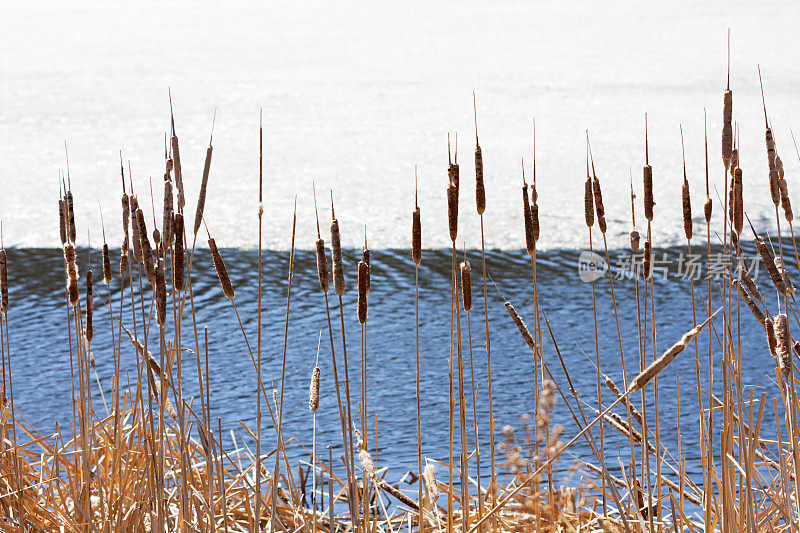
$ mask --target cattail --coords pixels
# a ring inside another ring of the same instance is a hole
[[[740,276],[742,281],[752,295],[759,300],[763,299],[757,286],[753,280],[743,260],[740,264]]]
[[[735,169],[739,167],[739,152],[738,148],[734,147],[732,151],[731,157],[730,168],[731,175],[733,175]],[[737,127],[738,129],[738,124]]]
[[[365,247],[362,251],[362,260],[366,264],[367,268],[366,285],[366,295],[370,294],[371,288],[371,273],[370,250],[366,246],[366,238],[365,240]]]
[[[174,226],[173,226],[175,238],[174,242],[173,263],[173,289],[179,292],[183,290],[184,286],[184,264],[185,260],[184,245],[184,219],[182,213],[176,213],[174,219]]]
[[[123,232],[126,242],[129,235],[129,227],[130,211],[131,207],[130,202],[128,195],[124,192],[121,199],[122,205],[122,212]]]
[[[770,193],[773,204],[777,207],[780,201],[779,178],[775,160],[776,155],[775,144],[771,128],[767,127],[765,136],[767,149],[769,174],[769,183]]]
[[[795,290],[789,276],[782,259],[779,257],[775,257],[774,260],[775,267],[780,275],[782,283],[783,290],[781,292],[786,295],[791,296],[793,295]]]
[[[110,260],[109,248],[107,243],[104,243],[102,250],[103,274],[103,280],[106,285],[110,285],[112,277],[111,263]]]
[[[754,241],[763,263],[773,283],[780,293],[784,293],[783,279],[775,264],[771,251],[764,241],[760,236],[756,235]]]
[[[91,368],[95,369],[96,365],[95,357],[90,345],[92,339],[88,336],[88,332],[85,332],[83,336],[83,345],[85,353],[91,367]]]
[[[202,221],[206,197],[207,187],[210,170],[210,166],[212,157],[213,147],[209,144],[206,155],[203,172],[201,186],[196,209],[194,225],[194,234],[196,235],[200,228]]]
[[[784,211],[786,220],[791,223],[793,220],[793,213],[790,199],[788,193],[788,186],[784,176],[784,168],[780,157],[776,155],[775,160],[779,178],[778,179],[781,201],[781,205]]]
[[[354,430],[357,440],[357,444],[359,459],[361,463],[363,475],[365,479],[370,479],[375,480],[375,468],[371,457],[364,443],[358,430]]]
[[[364,324],[367,319],[367,290],[369,275],[369,265],[362,259],[358,264],[358,275],[357,277],[358,289],[357,312],[359,323]]]
[[[316,260],[319,284],[323,292],[327,293],[329,286],[329,274],[327,266],[327,259],[325,251],[324,240],[320,238],[316,242]]]
[[[465,260],[460,263],[460,268],[462,291],[463,305],[465,311],[470,311],[472,307],[471,277],[471,264]]]
[[[74,199],[71,190],[68,190],[66,194],[66,200],[68,228],[68,233],[70,242],[75,243],[76,241],[76,231],[74,209]]]
[[[682,188],[682,198],[683,218],[684,232],[687,240],[691,240],[692,236],[693,225],[691,209],[689,184],[688,181],[684,176],[684,180]]]
[[[476,185],[476,201],[477,211],[480,216],[485,212],[486,205],[483,170],[482,152],[480,147],[476,142],[475,157]]]
[[[643,278],[649,280],[652,276],[652,250],[650,238],[646,238],[644,246],[643,259]]]
[[[585,183],[584,205],[585,209],[585,220],[587,227],[591,228],[594,224],[594,203],[592,181],[588,174],[588,168],[587,171],[587,177]]]
[[[739,294],[753,314],[758,321],[764,326],[765,318],[759,307],[755,303],[742,285],[737,279],[733,279],[732,284],[737,290]]]
[[[627,397],[622,401],[630,415],[638,423],[643,426],[643,417],[630,400]],[[617,386],[609,376],[602,374],[607,386],[618,398],[622,396],[622,393]]]
[[[174,218],[173,197],[173,192],[171,180],[166,180],[164,184],[164,194],[163,217],[162,227],[163,231],[163,245],[165,249],[172,246],[174,236],[173,225]]]
[[[673,361],[678,354],[700,333],[703,328],[716,314],[716,311],[712,316],[708,318],[702,323],[696,326],[683,335],[681,339],[663,353],[659,358],[654,361],[632,381],[628,389],[629,392],[634,392],[640,390],[654,377]]]
[[[733,147],[732,111],[732,91],[727,88],[724,94],[723,115],[722,144],[722,158],[727,170],[730,166]]]
[[[528,188],[524,181],[523,183],[522,191],[523,203],[523,208],[524,228],[526,244],[526,249],[528,254],[533,254],[535,247],[535,242],[532,223],[531,206],[529,203]]]
[[[534,202],[531,206],[531,223],[534,241],[534,242],[538,242],[540,234],[539,211],[538,204]]]
[[[234,291],[224,262],[213,238],[209,238],[208,241],[209,246],[212,256],[215,268],[222,286],[223,292],[226,297],[232,300],[234,299]]]
[[[321,369],[316,365],[312,371],[311,381],[309,389],[309,410],[312,412],[316,412],[319,406],[319,399],[320,377]]]
[[[4,313],[7,313],[9,306],[9,292],[7,266],[7,256],[6,251],[3,247],[0,251],[0,297],[2,304],[2,309]]]
[[[509,301],[505,301],[505,306],[508,312],[523,338],[531,349],[536,353],[536,346],[535,341],[521,317],[518,314],[513,306]]]
[[[742,172],[741,168],[737,167],[734,172],[733,186],[734,198],[733,206],[734,205],[733,219],[732,221],[735,232],[740,235],[743,228],[743,187]]]
[[[607,228],[606,223],[605,214],[600,183],[595,175],[592,180],[592,184],[595,208],[599,230],[605,234]]]
[[[160,326],[165,326],[167,315],[167,302],[164,259],[159,257],[159,262],[155,277],[155,299],[157,316],[157,320]]]
[[[142,260],[144,264],[147,278],[150,283],[155,283],[155,266],[152,254],[151,246],[147,235],[146,224],[143,211],[140,207],[136,212],[137,223],[139,231],[140,247],[142,256]]]
[[[792,340],[789,331],[788,318],[786,314],[780,314],[775,317],[775,333],[777,342],[776,351],[779,368],[785,378],[790,378],[792,371],[792,360],[791,356],[792,350]]]
[[[67,268],[67,286],[70,303],[74,306],[78,304],[79,299],[78,278],[78,273],[76,261],[76,254],[74,245],[69,242],[64,247],[64,257]]]
[[[638,253],[639,248],[640,244],[640,235],[637,230],[633,229],[629,235],[630,241],[630,245],[631,249],[634,254]]]
[[[768,347],[770,352],[773,356],[777,356],[777,342],[775,328],[774,324],[772,319],[768,318],[765,321],[765,329],[768,342]]]
[[[419,505],[411,498],[394,486],[389,484],[384,479],[376,480],[376,486],[381,490],[387,493],[412,510],[417,512],[419,509]]]
[[[417,266],[421,263],[421,214],[420,209],[417,205],[412,215],[412,259]]]
[[[345,282],[342,257],[339,224],[337,219],[333,217],[331,225],[331,242],[333,269],[333,275],[334,289],[337,295],[342,296],[345,292]]]
[[[653,194],[653,184],[652,167],[647,163],[643,168],[644,201],[644,210],[646,219],[649,221],[653,220],[654,212],[653,214],[655,204]]]
[[[458,186],[451,181],[448,185],[446,190],[448,206],[448,214],[449,232],[451,241],[454,243],[457,237],[458,225],[458,207],[459,193]]]
[[[66,244],[67,234],[66,225],[65,204],[63,199],[59,199],[59,215],[60,237],[62,245]]]
[[[795,341],[793,345],[793,349],[795,356],[799,358],[800,360],[800,341]]]
[[[90,267],[88,268],[86,274],[86,314],[85,335],[88,342],[90,343],[93,338],[93,273]]]
[[[433,504],[439,499],[439,489],[435,475],[435,465],[432,463],[426,463],[424,470],[423,477],[424,483],[429,501]]]
[[[173,130],[171,138],[171,144],[175,179],[177,187],[177,197],[179,210],[181,213],[185,205],[184,186],[183,186],[181,166],[179,147],[178,138],[174,131],[174,121],[172,127]]]
[[[127,236],[123,242],[123,248],[121,252],[120,261],[120,275],[123,279],[128,268],[128,262],[129,258],[127,248]]]
[[[137,197],[134,195],[129,196],[130,210],[132,218],[131,223],[132,233],[133,251],[134,259],[140,264],[144,258],[142,253],[140,233],[137,216],[139,210]]]
[[[707,197],[704,203],[704,211],[705,219],[707,223],[710,223],[713,208],[712,199],[709,197]]]
[[[459,181],[460,171],[459,166],[457,162],[451,162],[448,166],[448,175],[449,183],[454,185],[458,193],[459,190]],[[449,150],[449,143],[448,145],[448,152]],[[457,153],[456,158],[457,160]]]

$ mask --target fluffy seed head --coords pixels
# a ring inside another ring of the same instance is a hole
[[[309,410],[312,412],[316,412],[319,406],[319,399],[320,377],[321,372],[319,367],[316,365],[312,371],[311,381],[309,389]]]
[[[638,253],[639,248],[640,244],[640,235],[637,230],[633,229],[630,233],[629,238],[630,236],[630,245],[631,249],[634,254]]]
[[[775,268],[776,268],[781,278],[782,284],[782,293],[788,296],[792,296],[795,290],[792,284],[787,271],[783,262],[780,257],[776,256],[774,259]]]
[[[777,343],[776,346],[776,353],[780,370],[784,377],[789,378],[792,374],[792,360],[791,356],[792,350],[792,340],[789,332],[788,317],[784,314],[780,314],[775,317],[775,334]]]

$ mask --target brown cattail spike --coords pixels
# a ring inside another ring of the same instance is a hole
[[[734,171],[733,186],[733,218],[732,222],[735,232],[740,236],[743,229],[743,190],[742,169],[738,165]]]
[[[138,229],[142,259],[145,267],[147,278],[151,283],[155,283],[155,266],[153,258],[152,251],[147,233],[146,224],[143,212],[140,207],[136,212],[136,217],[138,225]]]
[[[644,243],[643,262],[643,275],[644,279],[649,280],[652,278],[652,249],[651,242],[649,238],[647,238]]]
[[[793,220],[793,213],[790,198],[788,194],[788,186],[785,177],[783,164],[781,158],[776,155],[775,159],[776,167],[778,174],[779,187],[781,200],[781,206],[784,211],[785,218],[790,224]]]
[[[131,223],[132,233],[133,251],[134,259],[141,264],[143,257],[141,246],[140,232],[138,223],[137,214],[139,210],[137,197],[133,194],[129,197],[130,207],[130,211],[132,218]]]
[[[319,403],[320,375],[321,369],[316,365],[312,371],[311,381],[309,389],[309,411],[314,412],[318,411]]]
[[[321,238],[315,191],[315,185],[312,183],[317,230],[318,238],[316,242],[316,257],[318,280],[321,288],[323,292],[327,293],[329,286],[329,274],[327,264],[327,259],[325,251],[324,240]]]
[[[370,250],[368,247],[366,231],[366,224],[365,226],[364,243],[364,247],[362,251],[362,260],[366,263],[367,267],[366,288],[366,293],[369,294],[371,290],[371,273]]]
[[[783,285],[783,278],[777,269],[771,252],[769,248],[761,237],[755,234],[754,242],[762,260],[762,262],[767,270],[771,280],[780,293],[784,293],[785,289]]]
[[[471,264],[465,259],[460,265],[460,269],[462,292],[464,311],[470,311],[472,307],[471,277]]]
[[[638,375],[634,379],[628,387],[628,391],[632,392],[640,390],[654,377],[673,361],[676,357],[701,331],[706,324],[719,312],[720,308],[703,322],[693,328],[683,335],[681,339],[668,349],[657,359]]]
[[[594,225],[594,202],[592,182],[589,172],[588,151],[587,147],[586,176],[584,196],[585,220],[586,226],[590,228]]]
[[[174,234],[175,234],[172,269],[173,267],[173,286],[174,290],[179,292],[184,289],[184,268],[185,260],[184,237],[184,219],[182,213],[176,213],[174,219]]]
[[[2,305],[2,312],[7,313],[9,306],[9,287],[8,282],[7,259],[7,254],[5,248],[1,248],[0,251],[0,298]]]
[[[174,231],[173,225],[174,221],[173,193],[172,182],[168,178],[164,183],[163,222],[162,220],[163,238],[163,244],[164,248],[169,248],[173,245]]]
[[[680,128],[682,153],[683,167],[682,205],[683,215],[684,232],[687,240],[691,240],[692,236],[692,219],[690,195],[689,185],[686,172],[686,168],[684,142],[684,138],[681,124]]]
[[[91,268],[88,268],[86,274],[86,313],[85,336],[87,341],[91,342],[93,338],[93,274]]]
[[[104,243],[102,250],[103,272],[103,280],[106,285],[110,285],[112,274],[109,248],[107,243]]]
[[[476,203],[478,215],[482,215],[485,211],[486,205],[484,179],[483,166],[482,151],[478,141],[477,120],[477,114],[475,97],[475,93],[473,92],[474,115],[475,119],[476,145],[474,157],[475,161],[476,183]]]
[[[69,189],[66,194],[67,219],[68,223],[68,234],[70,242],[75,243],[76,241],[76,231],[74,209],[74,201],[72,192]]]
[[[777,355],[777,341],[774,324],[772,318],[767,318],[764,323],[768,343],[768,347],[771,353],[775,358]]]
[[[728,35],[728,68],[726,89],[724,93],[723,112],[722,147],[722,156],[726,170],[729,168],[732,155],[733,132],[732,131],[732,93],[730,89],[730,29]]]
[[[523,214],[526,249],[528,254],[533,254],[535,247],[535,242],[533,230],[531,211],[531,206],[529,202],[528,188],[524,174],[524,160],[523,162],[522,170],[523,178],[522,194],[523,204]]]
[[[178,138],[175,131],[174,118],[171,99],[171,89],[169,92],[171,131],[171,145],[175,179],[177,187],[178,210],[182,213],[185,205],[185,199],[180,156]]]
[[[331,242],[333,269],[333,273],[334,289],[337,295],[342,296],[345,292],[345,283],[343,266],[339,225],[338,221],[335,217],[332,190],[331,193],[331,213],[332,217],[331,228]]]
[[[416,185],[417,179],[417,170],[415,165],[415,208],[412,214],[412,259],[417,266],[421,263],[421,213],[417,198],[417,189]]]
[[[774,325],[776,340],[776,354],[778,361],[779,369],[785,378],[790,378],[792,374],[792,340],[789,331],[788,318],[786,314],[780,314],[775,317]]]
[[[358,282],[358,289],[357,312],[359,323],[364,324],[367,319],[367,289],[369,274],[369,265],[362,259],[358,264],[358,274],[357,278]]]
[[[222,286],[223,292],[226,297],[232,300],[234,299],[234,291],[224,262],[218,249],[214,239],[209,237],[208,242],[211,252],[215,268]]]
[[[737,290],[740,296],[745,302],[748,307],[762,326],[765,324],[765,318],[759,307],[755,303],[742,285],[737,279],[733,279],[732,284]]]
[[[63,199],[59,199],[59,217],[60,237],[62,245],[66,244],[67,234],[66,224],[65,203]]]
[[[775,267],[781,277],[783,290],[781,292],[786,295],[791,296],[793,295],[795,290],[792,283],[790,279],[786,268],[781,257],[775,256],[774,261]]]
[[[74,306],[78,305],[79,300],[78,277],[78,273],[76,261],[76,254],[74,245],[68,241],[64,248],[64,257],[67,268],[67,286],[70,303]]]
[[[199,230],[202,221],[206,197],[207,187],[213,150],[213,148],[210,143],[207,149],[203,172],[201,187],[196,209],[194,225],[194,234],[196,235]]]
[[[159,325],[163,327],[166,324],[167,312],[166,277],[165,272],[164,259],[159,257],[159,263],[156,272],[155,295],[157,318]]]

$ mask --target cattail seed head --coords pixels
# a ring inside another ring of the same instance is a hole
[[[130,210],[132,218],[131,223],[132,235],[133,251],[134,259],[139,263],[143,261],[143,256],[141,246],[141,240],[139,226],[137,217],[137,213],[139,210],[137,197],[134,195],[129,196],[130,206]]]
[[[233,301],[234,297],[234,291],[224,262],[213,238],[209,238],[208,242],[211,252],[214,264],[216,270],[225,296]]]
[[[733,227],[737,234],[740,235],[743,229],[743,187],[742,172],[741,168],[737,167],[734,172],[733,187],[734,198],[733,204],[734,208],[733,215]]]
[[[691,209],[690,194],[688,180],[685,179],[682,187],[682,203],[684,232],[687,240],[691,240],[692,236],[693,225]]]
[[[792,374],[792,360],[791,356],[792,350],[792,340],[789,331],[788,318],[786,314],[780,314],[775,317],[775,334],[777,343],[776,346],[776,354],[778,361],[779,368],[784,377],[789,378]]]
[[[120,278],[124,278],[128,268],[128,262],[129,258],[128,253],[126,248],[127,240],[123,242],[123,250],[120,257]]]
[[[732,93],[729,89],[724,92],[723,115],[722,144],[722,157],[727,170],[731,161],[733,145],[732,114]]]
[[[74,209],[74,199],[71,190],[66,193],[66,202],[68,217],[67,215],[68,227],[68,234],[70,242],[75,243],[76,241],[76,231]]]
[[[771,280],[780,293],[784,293],[783,279],[775,264],[771,251],[764,241],[760,236],[756,235],[754,238],[754,242],[761,257],[763,263],[769,275]]]
[[[174,220],[173,193],[172,183],[170,180],[166,180],[164,184],[164,198],[163,221],[162,223],[164,248],[170,248],[172,245],[174,236],[173,225]]]
[[[534,242],[538,242],[540,234],[539,209],[537,202],[531,205],[531,225],[533,234]]]
[[[59,199],[59,217],[60,237],[62,245],[66,244],[67,235],[66,222],[65,203],[63,199]]]
[[[85,336],[87,341],[91,342],[93,338],[93,274],[91,268],[88,268],[86,274],[86,313]]]
[[[652,278],[652,248],[650,238],[646,239],[644,244],[643,261],[643,275],[644,279],[649,280]]]
[[[765,318],[759,307],[755,303],[739,281],[733,278],[732,284],[737,290],[740,296],[745,302],[748,307],[762,326],[765,324]]]
[[[174,217],[174,243],[173,262],[172,266],[173,270],[173,279],[172,281],[174,290],[179,292],[184,290],[184,267],[185,261],[184,238],[184,218],[182,213],[176,213]]]
[[[358,285],[358,289],[357,312],[359,323],[364,324],[367,319],[367,299],[369,272],[369,265],[362,259],[358,264],[358,274],[357,279]]]
[[[640,244],[640,235],[637,230],[633,229],[630,233],[629,238],[630,236],[630,245],[631,249],[634,254],[638,253],[639,248]]]
[[[767,128],[766,131],[765,136],[767,151],[769,174],[770,195],[774,205],[777,207],[780,201],[779,178],[775,159],[776,155],[775,144],[771,128]]]
[[[458,213],[459,191],[458,186],[451,181],[448,185],[446,190],[448,206],[448,221],[450,238],[452,242],[456,241],[458,230]]]
[[[173,162],[175,179],[177,188],[177,198],[179,211],[182,212],[185,205],[184,186],[183,186],[181,165],[178,138],[173,132],[171,138],[172,158]]]
[[[7,313],[9,306],[9,291],[7,265],[7,256],[5,248],[0,249],[0,299],[2,303],[2,309],[4,313]]]
[[[591,228],[594,224],[594,205],[593,190],[591,178],[587,175],[585,183],[585,193],[584,197],[585,217],[586,226]]]
[[[367,479],[375,480],[375,470],[372,458],[363,441],[358,430],[353,431],[356,434],[359,459],[362,466],[362,470],[364,478]]]
[[[435,475],[435,465],[432,463],[427,463],[424,469],[423,478],[427,496],[431,504],[433,504],[439,499],[439,489]]]
[[[319,403],[320,375],[321,369],[316,365],[312,371],[311,381],[309,389],[309,411],[314,412],[318,411]]]
[[[773,356],[777,356],[777,342],[774,323],[772,319],[768,318],[765,321],[765,330],[768,342],[768,347],[770,352]]]
[[[324,240],[320,238],[316,242],[316,260],[319,284],[323,292],[327,293],[329,286],[329,275],[325,250]]]
[[[74,245],[69,242],[64,247],[64,255],[67,271],[67,286],[70,303],[74,306],[78,304],[79,299],[78,278],[78,273],[76,261],[76,254]]]
[[[705,219],[707,223],[710,223],[713,209],[712,199],[709,197],[707,197],[704,203],[704,213]]]
[[[345,292],[345,282],[342,257],[340,233],[338,220],[334,218],[331,224],[331,242],[333,269],[333,275],[334,289],[337,295],[342,296]]]
[[[367,267],[366,286],[366,293],[370,295],[371,287],[371,271],[370,252],[369,248],[364,248],[362,251],[362,260],[366,263]]]
[[[104,243],[102,250],[103,274],[103,280],[106,285],[110,285],[112,274],[109,250],[107,243]]]
[[[505,301],[505,306],[507,311],[520,332],[523,338],[531,349],[536,353],[536,344],[534,339],[523,320],[518,314],[513,306],[509,301]]]
[[[466,260],[460,263],[460,270],[462,290],[462,295],[464,310],[466,311],[470,311],[472,307],[471,277],[471,264]]]
[[[167,301],[164,259],[159,257],[159,262],[157,270],[156,269],[155,295],[157,318],[159,325],[163,327],[165,325],[167,316]]]
[[[485,212],[486,205],[483,170],[482,152],[480,146],[476,144],[475,155],[476,187],[476,201],[477,211],[480,216]]]
[[[533,230],[531,211],[531,206],[528,199],[528,189],[526,184],[523,184],[522,190],[523,202],[523,213],[526,248],[528,254],[533,254],[535,247],[535,242]]]
[[[776,256],[774,259],[775,268],[776,268],[781,278],[782,282],[782,286],[783,290],[781,292],[786,295],[791,296],[793,295],[795,290],[792,283],[790,279],[786,268],[781,257]]]
[[[130,201],[127,193],[123,193],[121,200],[122,206],[122,213],[123,233],[125,237],[128,237],[129,233],[130,205]]]
[[[730,169],[732,176],[735,169],[736,168],[738,168],[739,164],[739,153],[738,148],[734,147],[732,151],[731,158],[730,167]]]
[[[142,256],[142,261],[144,264],[147,278],[150,283],[155,283],[155,266],[152,253],[152,249],[147,234],[146,224],[143,211],[140,207],[136,212],[136,216],[138,228],[138,232],[140,241],[140,249]]]
[[[648,221],[652,221],[654,214],[654,206],[655,204],[653,194],[653,184],[652,167],[647,163],[643,168],[644,207],[645,216]]]
[[[200,192],[196,209],[194,225],[194,235],[199,231],[203,216],[205,202],[206,198],[207,188],[213,149],[211,145],[208,145],[204,166]]]
[[[420,208],[416,207],[412,215],[412,259],[417,266],[421,263],[421,215]]]
[[[600,183],[596,176],[595,176],[592,181],[593,194],[594,198],[595,210],[599,229],[605,234],[607,228],[606,223],[605,214]]]
[[[747,288],[751,295],[759,300],[763,299],[757,286],[753,280],[745,264],[742,260],[740,271],[741,279],[744,284]]]

